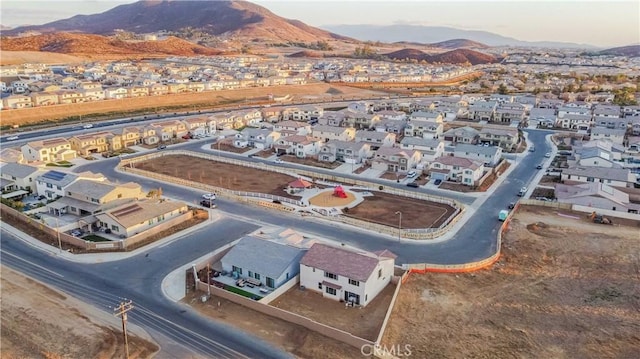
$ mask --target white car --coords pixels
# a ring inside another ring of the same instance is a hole
[[[417,176],[417,173],[414,171],[409,171],[406,176],[408,178],[413,178]]]
[[[12,137],[8,137],[7,140],[9,141],[13,141],[18,139],[20,137],[16,136],[10,136]]]
[[[549,153],[547,153],[543,156],[546,158],[550,158],[551,157],[551,153],[547,152]]]
[[[279,157],[278,159],[277,157],[274,161],[274,163],[281,164],[285,162],[281,159]]]
[[[87,124],[83,126],[84,129],[88,129],[93,128],[93,124]]]
[[[216,198],[216,197],[215,193],[209,193],[202,195],[202,198],[206,200],[215,200]]]

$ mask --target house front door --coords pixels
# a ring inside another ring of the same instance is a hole
[[[345,302],[351,302],[357,305],[360,305],[360,296],[357,294],[346,291],[344,291],[344,298]]]

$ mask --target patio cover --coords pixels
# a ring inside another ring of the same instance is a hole
[[[7,199],[24,195],[28,194],[28,192],[24,190],[19,190],[10,193],[4,194],[2,196],[3,199]]]
[[[309,182],[301,178],[298,179],[288,184],[289,187],[294,188],[308,188],[312,186],[312,183]]]

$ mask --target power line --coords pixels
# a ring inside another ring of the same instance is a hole
[[[128,341],[126,325],[127,321],[127,312],[133,309],[132,301],[130,300],[126,302],[120,302],[118,307],[114,308],[115,316],[121,317],[122,321],[122,326],[124,343],[125,359],[129,359]]]

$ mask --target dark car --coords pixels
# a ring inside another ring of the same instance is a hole
[[[411,182],[406,184],[408,187],[417,188],[419,187],[419,184],[415,182]]]
[[[508,206],[509,209],[514,209],[515,207],[515,203],[513,202],[511,202]]]
[[[436,179],[438,180],[435,180],[434,184],[437,186],[441,184],[442,182],[442,180],[440,179]]]
[[[158,148],[158,150],[166,149],[168,147],[165,145],[160,145],[156,148]]]
[[[205,199],[200,202],[200,206],[201,205],[204,207],[211,208],[215,208],[217,207],[214,202],[214,201]]]
[[[538,164],[540,165],[536,165],[538,166],[536,167],[538,170],[543,169],[543,165],[542,164]]]

